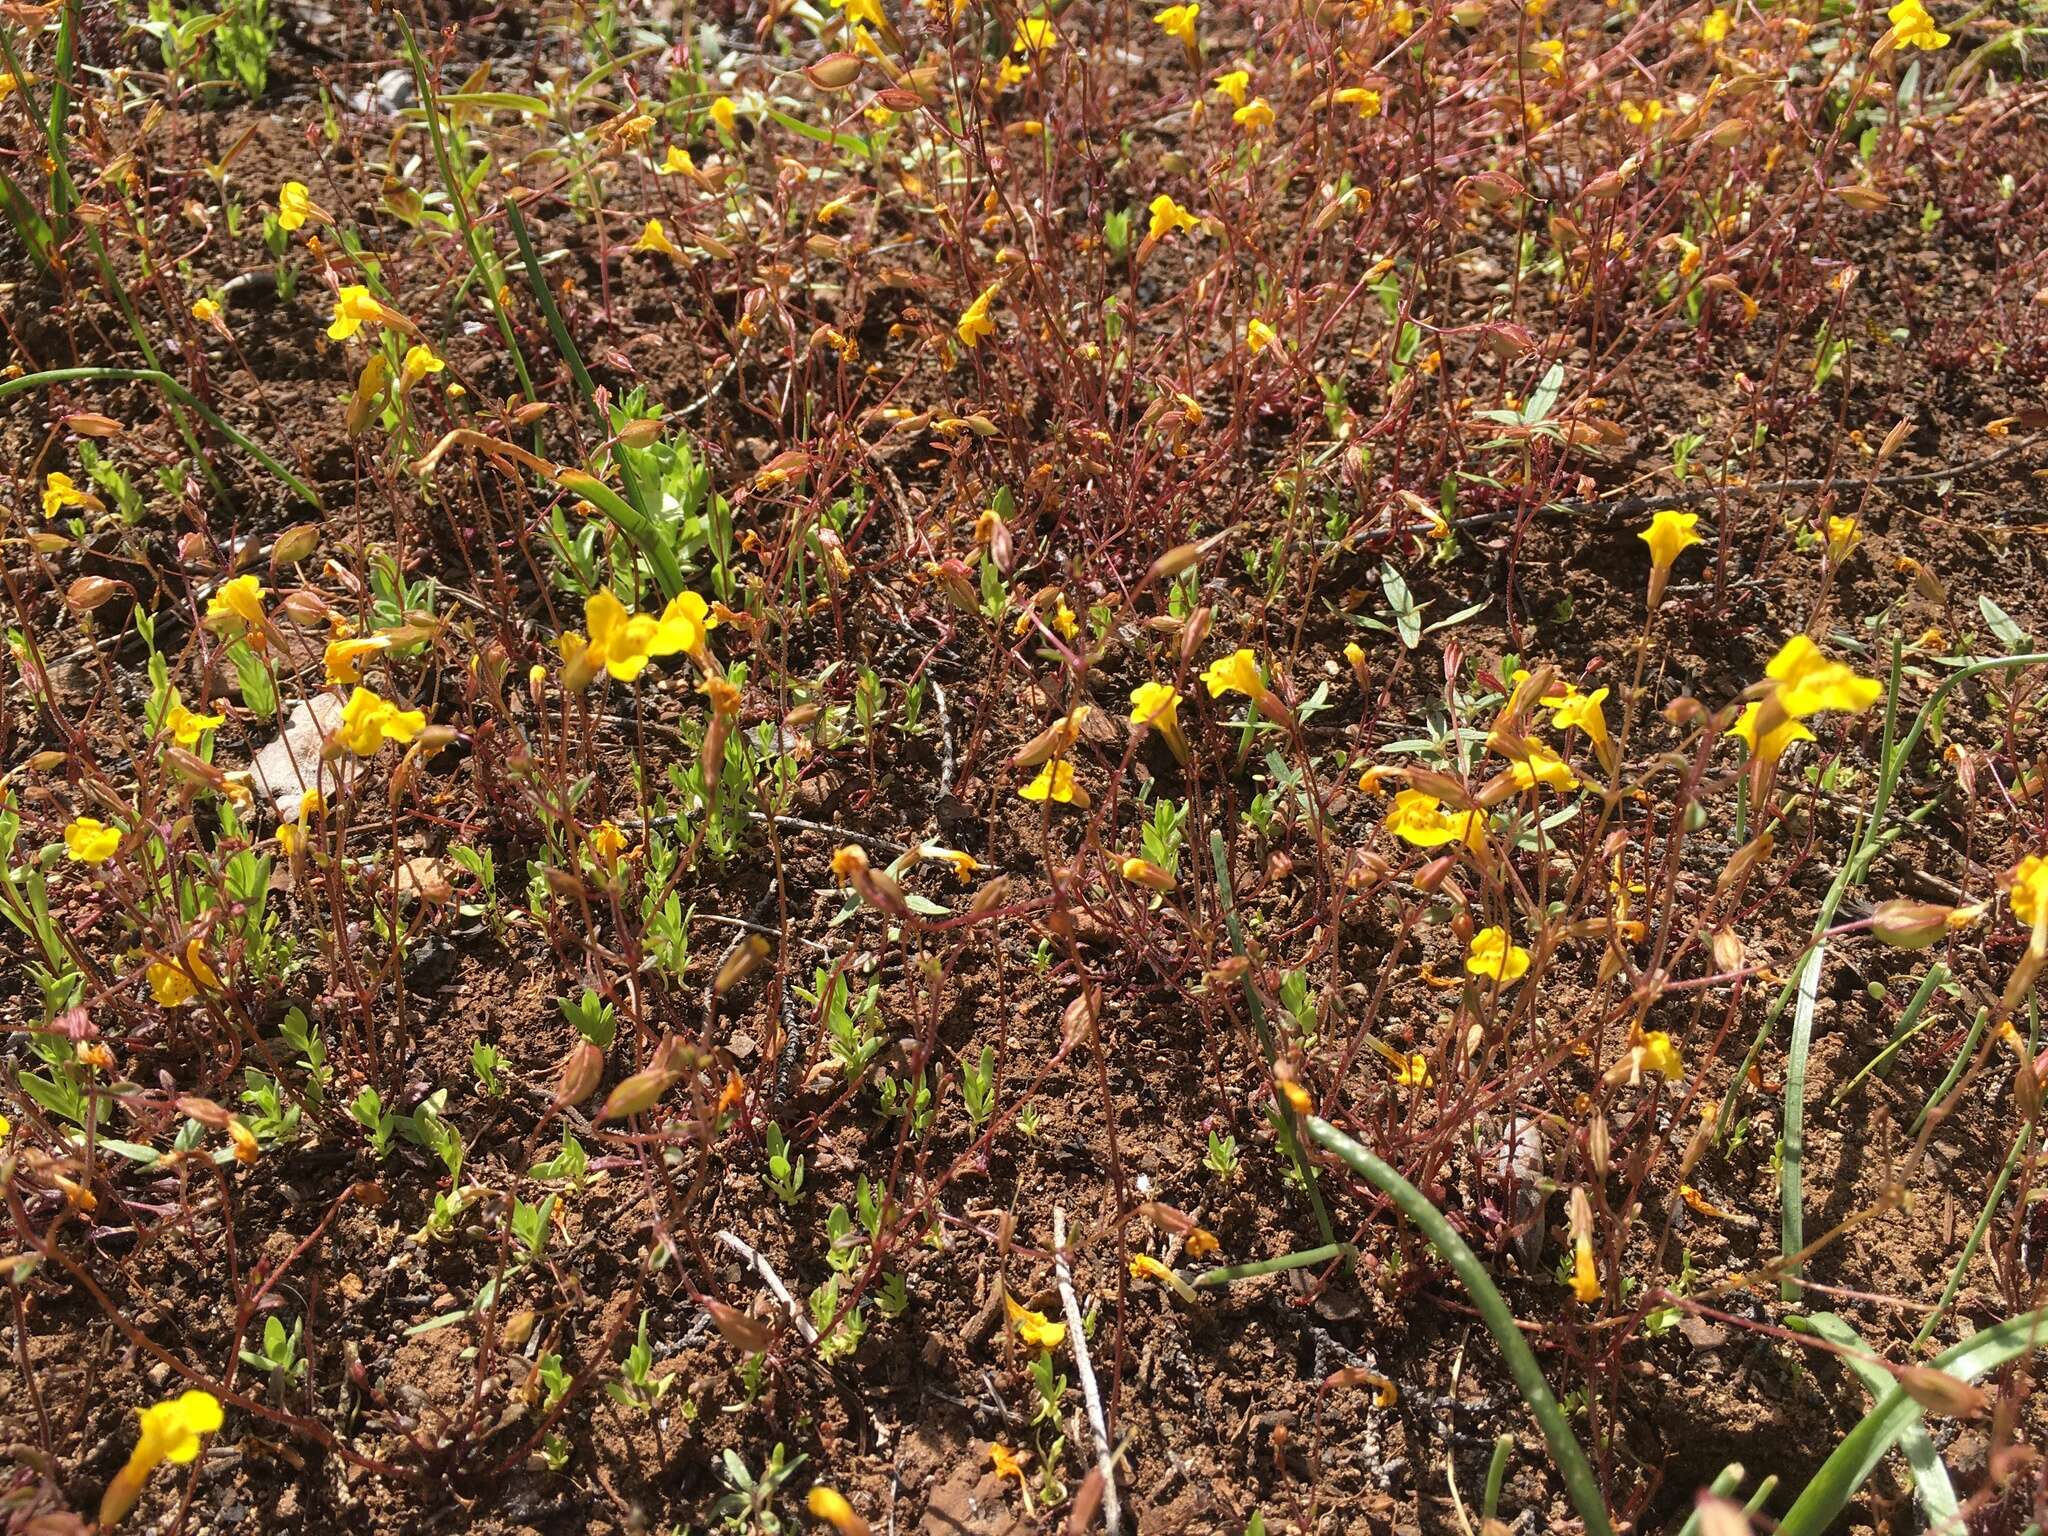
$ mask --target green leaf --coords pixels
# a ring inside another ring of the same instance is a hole
[[[1779,1536],[1823,1536],[1887,1453],[1922,1416],[1922,1409],[1893,1381],[1879,1397],[1875,1406],[1848,1434],[1804,1488],[1778,1528]],[[2048,1325],[2048,1308],[2024,1314],[1971,1336],[1929,1362],[1935,1367],[1968,1382],[2039,1348]]]

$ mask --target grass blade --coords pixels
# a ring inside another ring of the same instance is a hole
[[[1596,1476],[1507,1305],[1484,1266],[1437,1207],[1398,1172],[1351,1137],[1319,1117],[1305,1118],[1309,1138],[1389,1197],[1421,1234],[1435,1247],[1465,1287],[1538,1424],[1570,1498],[1590,1536],[1612,1536],[1612,1528]]]
[[[1814,944],[1799,982],[1798,997],[1789,1049],[1784,1091],[1781,1169],[1781,1253],[1789,1257],[1804,1248],[1802,1170],[1805,1079],[1819,979],[1827,946],[1823,942]],[[1788,1266],[1781,1281],[1781,1300],[1795,1301],[1800,1293],[1795,1268]]]
[[[1802,1491],[1779,1527],[1779,1536],[1822,1536],[1834,1523],[1853,1496],[1909,1427],[1919,1423],[1923,1412],[1895,1381],[1887,1386],[1872,1409],[1843,1440]],[[2048,1324],[2048,1308],[2024,1314],[1971,1336],[1933,1360],[1933,1365],[1968,1382],[2040,1347],[2042,1327]]]
[[[1900,1432],[1898,1443],[1913,1473],[1917,1495],[1933,1532],[1938,1533],[1959,1516],[1959,1506],[1952,1484],[1923,1423],[1916,1419]],[[1810,1332],[1845,1351],[1838,1357],[1861,1379],[1875,1401],[1896,1384],[1891,1374],[1868,1358],[1874,1353],[1846,1320],[1835,1314],[1822,1312],[1787,1320],[1794,1331]]]

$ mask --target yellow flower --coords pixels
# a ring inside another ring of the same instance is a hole
[[[1538,747],[1526,757],[1514,760],[1510,766],[1513,784],[1519,790],[1530,790],[1541,784],[1563,793],[1576,789],[1580,783],[1567,764],[1560,758],[1546,749]]]
[[[1025,1475],[1017,1454],[999,1442],[991,1442],[990,1457],[993,1469],[999,1477],[1014,1478],[1023,1486]]]
[[[1230,693],[1238,693],[1255,700],[1266,692],[1266,686],[1255,653],[1246,647],[1214,662],[1200,675],[1212,699]]]
[[[709,109],[709,114],[720,133],[729,138],[735,133],[736,107],[729,97],[721,95],[714,100]]]
[[[1786,717],[1759,741],[1756,728],[1763,709],[1761,703],[1751,702],[1729,733],[1744,742],[1751,756],[1775,764],[1789,746],[1798,741],[1811,741],[1816,739],[1812,731],[1795,719]]]
[[[1594,1261],[1591,1238],[1582,1234],[1574,1240],[1574,1268],[1571,1283],[1575,1298],[1583,1304],[1590,1305],[1598,1303],[1604,1293]]]
[[[1156,242],[1174,232],[1195,230],[1199,225],[1199,220],[1180,205],[1169,195],[1163,193],[1154,197],[1149,204],[1150,219],[1147,238]]]
[[[1897,47],[1935,51],[1946,47],[1951,40],[1949,35],[1938,30],[1932,18],[1920,0],[1901,0],[1887,11],[1888,18],[1893,24],[1891,35]]]
[[[960,315],[955,330],[963,345],[973,349],[983,339],[994,334],[996,329],[991,314],[991,306],[1000,288],[1000,284],[993,284],[981,292]]]
[[[2009,899],[2015,916],[2020,922],[2030,928],[2037,926],[2048,911],[2048,858],[2031,854],[2013,869]]]
[[[1019,1338],[1028,1346],[1049,1350],[1056,1349],[1065,1341],[1067,1331],[1065,1324],[1053,1322],[1042,1314],[1023,1307],[1005,1293],[1004,1301],[1012,1325]]]
[[[402,711],[372,690],[356,686],[345,704],[341,723],[335,735],[345,749],[360,757],[371,756],[387,740],[403,744],[412,741],[426,725],[421,711]]]
[[[1609,693],[1609,688],[1601,687],[1588,694],[1582,694],[1568,685],[1564,694],[1543,699],[1541,703],[1553,711],[1551,719],[1554,727],[1561,730],[1575,729],[1581,731],[1601,754],[1604,762],[1610,739],[1602,706]]]
[[[1825,551],[1830,562],[1838,565],[1847,558],[1862,541],[1862,534],[1855,516],[1831,516],[1826,519]]]
[[[1275,113],[1263,97],[1257,97],[1233,112],[1233,122],[1248,132],[1256,132],[1270,127],[1275,120]]]
[[[1065,759],[1051,759],[1044,764],[1035,778],[1019,790],[1020,796],[1028,801],[1074,804],[1086,810],[1090,802],[1085,791],[1075,783],[1073,765]]]
[[[1479,812],[1469,811],[1455,815],[1445,812],[1438,798],[1416,789],[1403,789],[1396,794],[1394,802],[1382,824],[1389,833],[1414,846],[1428,848],[1462,840],[1476,849],[1484,842],[1484,824]]]
[[[1543,72],[1555,79],[1561,79],[1563,74],[1564,43],[1557,39],[1545,39],[1534,44],[1532,50]]]
[[[702,653],[707,642],[708,630],[718,623],[705,599],[695,592],[683,592],[667,604],[656,624],[655,632],[646,650],[653,656],[684,654],[696,656]]]
[[[831,1525],[840,1536],[870,1536],[870,1526],[837,1490],[822,1484],[815,1484],[808,1492],[806,1502],[809,1513]]]
[[[1700,36],[1703,43],[1710,45],[1717,45],[1726,38],[1731,28],[1732,18],[1729,12],[1724,8],[1717,8],[1706,18],[1701,27]]]
[[[1011,52],[1037,54],[1059,45],[1059,35],[1049,18],[1033,16],[1019,20],[1012,42]]]
[[[627,841],[621,829],[610,819],[602,820],[591,836],[591,844],[598,856],[607,862],[614,860],[627,848]]]
[[[678,145],[670,144],[667,149],[664,159],[656,168],[657,175],[665,176],[677,174],[694,174],[696,169],[692,158],[689,153]]]
[[[1200,8],[1198,3],[1181,3],[1167,6],[1154,14],[1153,20],[1166,34],[1177,39],[1192,53],[1198,46],[1196,24]]]
[[[1671,1081],[1679,1080],[1685,1075],[1680,1054],[1668,1033],[1661,1031],[1651,1031],[1643,1034],[1638,1046],[1642,1070],[1656,1073]]]
[[[131,1510],[151,1474],[161,1463],[188,1464],[197,1458],[204,1437],[219,1431],[225,1419],[219,1399],[204,1390],[192,1390],[139,1411],[140,1427],[138,1444],[106,1490],[97,1516],[100,1530],[109,1530]]]
[[[1654,567],[1669,571],[1677,557],[1686,549],[1703,541],[1696,530],[1700,514],[1665,510],[1656,512],[1648,529],[1641,531],[1637,536],[1650,547]]]
[[[365,323],[392,326],[395,314],[379,301],[362,285],[346,285],[336,295],[334,317],[326,333],[332,339],[340,341],[354,337]]]
[[[186,946],[184,967],[163,961],[152,961],[146,969],[146,977],[154,1002],[167,1009],[181,1007],[192,1001],[197,994],[197,984],[219,986],[219,978],[201,954],[199,942],[195,940]]]
[[[392,643],[389,636],[375,635],[366,637],[347,637],[330,641],[325,648],[324,657],[326,680],[330,685],[351,685],[361,682],[361,666],[365,659],[388,648]]]
[[[80,816],[66,826],[63,836],[67,854],[72,861],[96,865],[107,862],[118,850],[122,836],[119,828],[111,827],[92,817]]]
[[[42,495],[42,506],[44,518],[55,518],[63,508],[70,506],[98,507],[97,499],[78,488],[68,474],[53,471],[48,473]]]
[[[1132,691],[1130,718],[1132,724],[1161,727],[1177,723],[1177,713],[1182,697],[1171,684],[1157,681],[1147,681]]]
[[[1657,241],[1659,248],[1676,249],[1679,253],[1678,271],[1680,276],[1689,276],[1699,268],[1702,260],[1701,248],[1694,242],[1682,235],[1673,233]]]
[[[222,311],[221,305],[214,299],[209,296],[203,296],[193,302],[190,308],[191,315],[200,322],[206,324],[213,324],[219,321]]]
[[[298,231],[317,211],[306,185],[297,181],[287,181],[279,190],[277,220],[278,226],[287,232]]]
[[[1249,352],[1255,356],[1277,340],[1277,334],[1272,326],[1258,317],[1254,317],[1247,322],[1245,340]]]
[[[1632,124],[1647,131],[1659,121],[1664,114],[1664,106],[1660,100],[1654,98],[1639,102],[1625,98],[1619,105],[1620,114]]]
[[[1212,85],[1215,93],[1227,98],[1234,107],[1242,108],[1246,103],[1250,76],[1247,70],[1235,69],[1218,75]]]
[[[209,624],[221,625],[230,632],[260,631],[265,623],[263,599],[267,591],[255,575],[245,574],[226,581],[210,598],[205,618]]]
[[[409,390],[426,376],[444,371],[445,363],[426,344],[413,344],[404,355],[401,371],[401,390]]]
[[[1504,986],[1514,984],[1528,971],[1531,961],[1530,952],[1513,944],[1506,930],[1497,926],[1490,926],[1481,930],[1474,936],[1466,963],[1467,973],[1494,979]]]
[[[1824,711],[1863,713],[1884,696],[1884,684],[1859,676],[1845,664],[1829,661],[1803,633],[1790,638],[1766,666],[1766,676],[1780,683],[1775,697],[1786,714],[1799,720]]]
[[[633,682],[648,663],[661,628],[655,617],[631,612],[607,589],[594,594],[585,603],[585,620],[589,634],[587,660],[591,667],[601,666],[619,681]]]
[[[666,235],[662,222],[656,218],[650,218],[646,222],[640,235],[630,249],[636,252],[662,254],[674,260],[683,254]]]
[[[224,715],[204,715],[196,713],[185,706],[175,688],[170,694],[170,702],[163,719],[163,726],[170,734],[176,745],[189,750],[197,744],[204,731],[219,727],[225,720]]]
[[[1368,1034],[1366,1038],[1368,1044],[1381,1055],[1394,1070],[1396,1082],[1403,1086],[1432,1086],[1434,1081],[1426,1056],[1420,1053],[1404,1053]]]
[[[1379,115],[1383,108],[1383,99],[1379,91],[1365,87],[1346,87],[1335,92],[1332,99],[1339,104],[1356,105],[1358,118],[1362,120],[1369,120]]]

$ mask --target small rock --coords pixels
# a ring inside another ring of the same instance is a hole
[[[325,797],[343,782],[340,764],[323,762],[322,753],[326,738],[339,727],[343,711],[342,701],[331,693],[322,693],[310,701],[295,705],[281,735],[256,753],[251,765],[251,782],[281,821],[295,819],[307,792],[317,787]]]

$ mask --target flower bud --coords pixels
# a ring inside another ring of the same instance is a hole
[[[582,1040],[568,1052],[560,1069],[553,1107],[559,1108],[581,1104],[593,1093],[602,1077],[605,1061],[604,1051],[591,1041]]]

